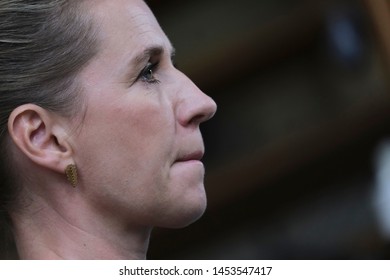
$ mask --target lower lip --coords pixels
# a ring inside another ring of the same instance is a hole
[[[203,163],[199,160],[188,160],[184,161],[176,161],[175,163],[191,164],[199,164],[203,165]]]
[[[182,167],[186,166],[190,167],[190,166],[194,167],[197,166],[203,168],[204,168],[203,162],[199,160],[188,160],[186,161],[177,161],[174,163],[175,165],[184,166]]]
[[[204,177],[205,169],[204,165],[203,164],[200,160],[189,160],[185,161],[176,161],[172,166],[172,170],[171,170],[175,176],[179,176],[182,178],[186,178],[191,180],[195,179],[197,183],[198,182]]]

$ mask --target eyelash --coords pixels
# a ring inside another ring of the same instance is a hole
[[[139,79],[144,82],[151,84],[155,84],[160,83],[160,81],[154,77],[154,70],[156,70],[158,66],[159,63],[158,62],[154,63],[148,62],[148,63],[144,69],[141,72],[138,78]],[[152,77],[146,77],[150,75]]]

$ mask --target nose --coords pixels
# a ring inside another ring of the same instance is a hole
[[[215,115],[217,108],[215,101],[210,97],[204,93],[188,78],[184,76],[185,80],[181,92],[181,101],[178,110],[178,117],[179,121],[182,126],[198,126],[202,123],[210,119]]]

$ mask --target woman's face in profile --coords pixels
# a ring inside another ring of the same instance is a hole
[[[195,86],[188,78],[174,67],[171,60],[174,49],[146,4],[140,0],[103,0],[101,1],[88,1],[98,32],[99,49],[97,54],[81,73],[80,78],[86,107],[85,118],[79,133],[73,135],[72,141],[80,176],[80,185],[79,190],[97,211],[118,222],[125,220],[134,224],[173,227],[183,226],[198,218],[204,212],[206,200],[203,182],[204,167],[200,160],[204,152],[204,147],[199,124],[211,118],[217,109],[215,103]]]

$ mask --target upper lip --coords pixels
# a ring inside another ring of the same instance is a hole
[[[200,150],[198,151],[187,153],[182,154],[184,155],[179,156],[177,160],[175,161],[179,162],[195,160],[199,161],[203,158],[204,154],[204,152]]]

